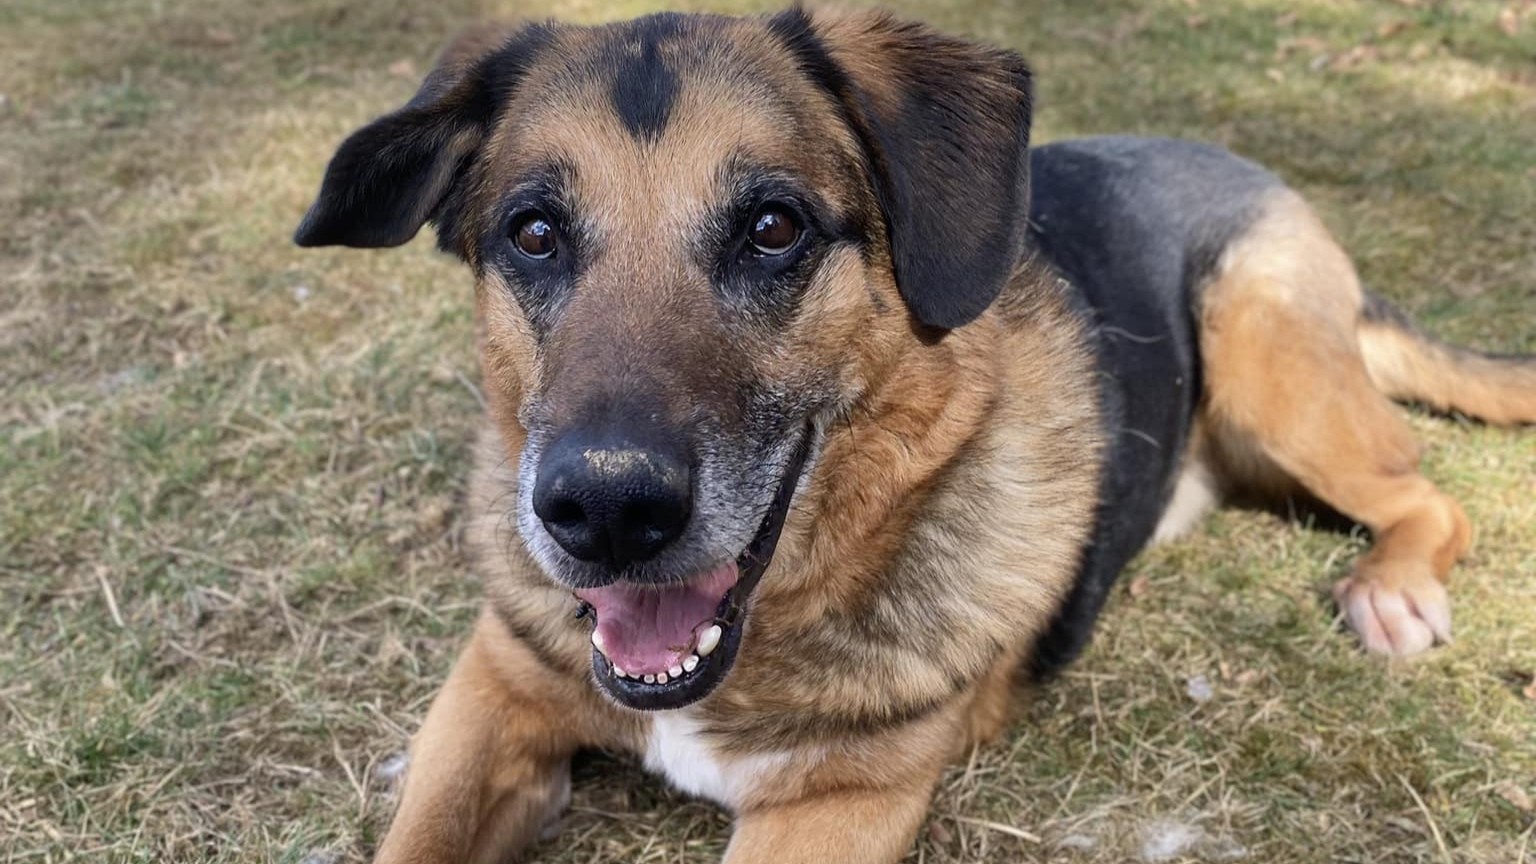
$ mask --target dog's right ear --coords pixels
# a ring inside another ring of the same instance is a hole
[[[304,247],[336,245],[364,248],[398,246],[412,239],[427,220],[436,223],[440,248],[464,254],[456,226],[456,197],[463,193],[461,179],[488,136],[502,108],[536,54],[551,39],[552,25],[534,24],[514,30],[480,28],[453,40],[409,104],[355,131],[342,144],[327,167],[319,195],[295,232],[294,241]]]

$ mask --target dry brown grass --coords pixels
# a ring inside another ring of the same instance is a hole
[[[466,278],[424,242],[392,253],[297,252],[286,241],[332,147],[352,126],[404,99],[444,35],[479,16],[517,11],[507,3],[316,0],[7,0],[0,16],[0,542],[0,857],[7,861],[332,861],[364,858],[389,812],[388,768],[421,716],[473,614],[477,590],[458,549],[459,500],[476,406]],[[1457,573],[1458,644],[1394,667],[1357,655],[1321,595],[1360,544],[1264,514],[1222,513],[1197,537],[1143,558],[1137,597],[1118,596],[1086,661],[1035,697],[1008,740],[948,775],[914,862],[1155,859],[1159,837],[1184,860],[1513,862],[1536,859],[1529,799],[1536,788],[1536,650],[1536,438],[1421,417],[1430,474],[1465,502],[1481,533],[1475,556]],[[1018,7],[960,0],[907,12],[1026,50],[1041,73],[1043,138],[1114,129],[1217,139],[1274,166],[1316,200],[1373,283],[1447,335],[1495,349],[1536,351],[1536,18],[1526,2],[1051,1]],[[583,762],[565,834],[535,854],[539,861],[712,861],[729,831],[723,814],[667,792],[632,766],[597,756]],[[571,0],[539,10],[589,19],[651,9]],[[1514,37],[1497,24],[1505,6],[1518,10]]]

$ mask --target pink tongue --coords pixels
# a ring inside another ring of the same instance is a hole
[[[697,633],[713,622],[718,607],[726,592],[736,584],[739,574],[736,563],[727,563],[684,584],[656,588],[617,583],[605,587],[576,591],[576,596],[592,606],[596,612],[597,630],[605,654],[611,662],[631,675],[657,674],[679,665],[693,649]]]

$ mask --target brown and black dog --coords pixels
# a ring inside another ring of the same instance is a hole
[[[301,245],[394,246],[429,222],[476,274],[477,336],[489,409],[470,495],[470,539],[489,594],[486,610],[417,737],[401,804],[377,859],[390,864],[500,860],[527,845],[565,804],[572,753],[591,746],[632,753],[684,790],[718,800],[738,816],[727,862],[896,862],[909,848],[945,762],[1001,730],[1019,672],[1047,673],[1080,652],[1115,574],[1149,540],[1178,534],[1222,498],[1310,495],[1369,528],[1376,543],[1335,592],[1348,620],[1370,650],[1405,655],[1450,637],[1447,574],[1472,534],[1461,508],[1417,472],[1418,445],[1390,399],[1411,400],[1505,424],[1536,422],[1536,364],[1436,344],[1359,285],[1349,260],[1305,203],[1269,172],[1213,147],[1170,141],[1104,137],[1028,149],[1031,73],[1017,54],[944,36],[878,12],[795,11],[762,18],[661,15],[596,28],[538,24],[477,33],[454,44],[411,102],[343,143],[296,238]]]

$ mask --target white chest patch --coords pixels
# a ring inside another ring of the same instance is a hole
[[[735,808],[759,782],[769,777],[791,759],[789,752],[774,752],[739,758],[721,759],[701,733],[701,725],[687,709],[657,713],[653,718],[644,760],[646,768],[665,777],[681,791],[712,800],[729,808]]]
[[[1151,542],[1155,545],[1178,539],[1192,530],[1207,513],[1220,504],[1220,497],[1216,480],[1209,466],[1197,459],[1192,459],[1183,467],[1172,496],[1156,528]]]

